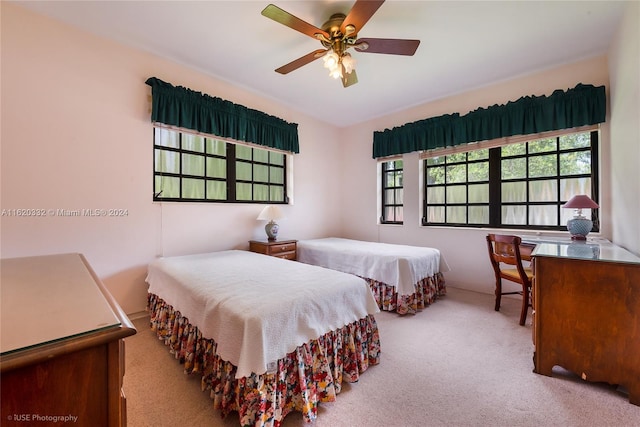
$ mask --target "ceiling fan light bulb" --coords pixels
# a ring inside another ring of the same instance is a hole
[[[338,56],[335,52],[331,51],[324,55],[323,59],[325,68],[329,68],[330,70],[338,65],[339,60]]]
[[[342,78],[342,73],[340,68],[338,67],[335,68],[330,71],[330,76],[336,79]]]
[[[346,73],[349,74],[355,69],[356,61],[351,55],[347,53],[343,56],[342,60],[342,64],[344,67]]]

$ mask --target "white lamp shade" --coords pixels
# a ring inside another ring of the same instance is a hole
[[[277,206],[268,205],[262,210],[257,218],[259,220],[263,220],[272,221],[284,218],[283,211]]]

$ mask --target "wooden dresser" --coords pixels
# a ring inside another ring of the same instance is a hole
[[[265,240],[250,240],[250,251],[286,259],[293,260],[297,260],[297,240],[277,240],[273,241]]]
[[[604,382],[622,386],[628,390],[630,403],[640,405],[640,259],[633,254],[611,243],[539,243],[533,252],[535,280],[533,288],[534,320],[534,371],[551,377],[553,366],[558,365],[581,376],[585,381]]]
[[[1,394],[1,426],[25,426],[29,425],[126,426],[126,403],[122,388],[124,372],[124,337],[135,334],[136,330],[81,254],[62,254],[21,258],[1,259],[1,352],[0,356]]]

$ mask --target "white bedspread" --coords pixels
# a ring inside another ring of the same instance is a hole
[[[297,256],[298,261],[357,275],[363,277],[376,280],[385,284],[396,287],[396,292],[401,295],[409,295],[415,292],[415,284],[423,278],[432,276],[439,272],[449,271],[449,267],[439,251],[433,248],[371,242],[339,238],[322,238],[324,239],[302,240],[297,242],[298,251]]]
[[[213,339],[218,343],[217,352],[221,358],[237,366],[236,378],[267,372],[267,363],[276,361],[304,343],[379,311],[376,303],[366,282],[354,276],[318,267],[245,251],[232,250],[185,256],[160,258],[150,263],[146,280],[149,284],[149,292],[159,296],[201,330],[204,337]]]

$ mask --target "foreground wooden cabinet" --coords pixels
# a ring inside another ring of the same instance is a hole
[[[585,381],[602,382],[624,386],[629,391],[629,402],[640,406],[640,258],[612,244],[545,244],[537,245],[533,254],[535,259],[534,308],[534,356],[535,372],[551,377],[553,366],[558,365],[581,376]]]
[[[1,374],[1,426],[23,426],[27,425],[126,426],[126,403],[122,388],[124,372],[124,337],[135,334],[136,330],[95,274],[83,256],[78,253],[35,257],[3,259],[1,267],[2,291],[1,333],[2,339],[0,360]]]

